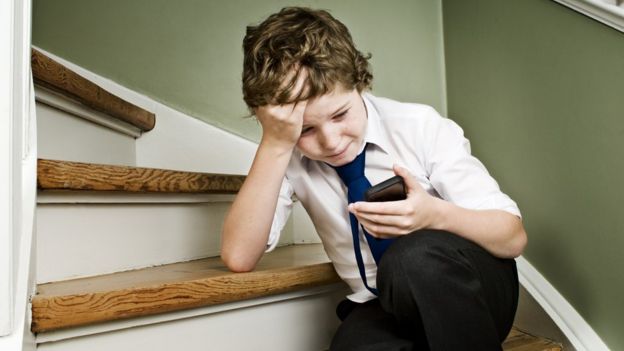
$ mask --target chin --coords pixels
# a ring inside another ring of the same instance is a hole
[[[339,167],[344,165],[348,163],[349,162],[341,161],[338,162],[334,161],[323,161],[329,165],[335,167]]]
[[[357,156],[356,154],[352,155],[346,155],[345,157],[338,159],[334,159],[332,158],[324,160],[324,162],[329,164],[335,167],[337,167],[345,165],[353,161]]]

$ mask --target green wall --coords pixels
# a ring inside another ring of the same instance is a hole
[[[259,141],[260,129],[254,119],[242,118],[247,114],[241,91],[242,51],[241,47],[246,25],[258,22],[287,5],[300,5],[328,9],[349,27],[360,50],[373,53],[374,94],[409,101],[420,101],[430,104],[445,114],[441,3],[437,0],[404,1],[346,0],[339,1],[231,0],[214,1],[194,0],[116,0],[94,1],[70,0],[33,0],[33,44],[40,47],[121,84],[195,117],[250,139]]]
[[[474,153],[482,159],[508,193],[519,202],[529,237],[529,244],[525,256],[569,301],[613,350],[624,350],[624,272],[624,205],[624,84],[624,34],[549,0],[444,0],[443,13],[449,115],[463,126],[472,143]]]

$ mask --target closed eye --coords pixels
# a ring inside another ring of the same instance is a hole
[[[345,116],[349,110],[349,109],[346,110],[338,114],[331,118],[334,119],[332,120],[339,119]]]

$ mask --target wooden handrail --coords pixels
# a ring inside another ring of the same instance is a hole
[[[150,112],[116,96],[83,77],[66,67],[46,56],[42,53],[35,49],[32,49],[31,56],[31,64],[34,82],[38,85],[54,91],[93,109],[111,116],[137,127],[143,131],[149,131],[153,129],[155,125],[155,117],[154,113]]]

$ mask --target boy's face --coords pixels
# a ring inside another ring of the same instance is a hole
[[[347,90],[338,85],[332,92],[309,100],[304,111],[302,133],[297,143],[297,148],[307,157],[314,160],[322,161],[334,166],[340,166],[351,162],[357,155],[362,145],[365,135],[367,124],[367,112],[360,93],[356,89]]]

